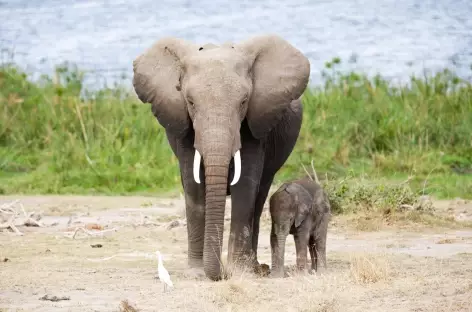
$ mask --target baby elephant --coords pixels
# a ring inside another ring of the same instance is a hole
[[[310,252],[311,260],[311,269],[317,271],[318,265],[318,258],[321,258],[324,268],[326,268],[326,247],[327,229],[331,214],[331,209],[328,197],[326,193],[319,184],[307,178],[297,180],[285,183],[270,197],[270,210],[272,225],[270,240],[271,244],[272,264],[271,277],[284,277],[284,256],[286,237],[291,233],[294,237],[296,248],[296,261],[298,269],[305,271],[307,262],[307,245]]]

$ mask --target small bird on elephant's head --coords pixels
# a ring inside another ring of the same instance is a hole
[[[168,287],[169,289],[175,288],[174,287],[169,274],[166,268],[164,267],[162,257],[160,251],[156,251],[156,253],[158,257],[158,277],[161,282],[164,286],[164,292],[166,292]]]

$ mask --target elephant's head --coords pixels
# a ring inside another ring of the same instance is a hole
[[[192,126],[195,132],[194,143],[195,152],[194,171],[195,183],[200,183],[199,170],[202,157],[205,169],[206,200],[204,258],[204,269],[209,278],[218,279],[220,275],[220,261],[225,201],[230,160],[234,157],[235,169],[231,185],[237,183],[241,173],[241,156],[239,152],[241,147],[240,128],[242,121],[246,119],[253,136],[258,139],[266,136],[279,120],[291,101],[300,97],[307,85],[310,71],[310,63],[304,55],[282,38],[272,35],[264,35],[255,37],[237,44],[228,43],[218,46],[211,44],[203,46],[196,45],[181,39],[171,38],[162,38],[133,62],[134,75],[133,84],[140,101],[152,104],[152,110],[161,125],[175,137],[185,137]]]

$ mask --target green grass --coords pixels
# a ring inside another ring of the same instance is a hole
[[[393,87],[380,76],[371,78],[355,73],[340,74],[336,69],[340,59],[334,59],[326,68],[324,86],[308,90],[304,94],[304,119],[301,134],[294,151],[286,164],[276,176],[277,182],[304,174],[302,164],[309,166],[312,159],[319,176],[332,180],[341,179],[347,175],[360,175],[372,181],[383,179],[402,181],[409,177],[413,193],[431,194],[437,197],[455,197],[472,198],[472,85],[446,70],[436,75],[419,79],[412,77],[409,85]],[[83,91],[83,77],[81,72],[67,67],[59,67],[53,77],[44,77],[33,83],[17,66],[5,65],[0,68],[0,193],[97,193],[114,194],[164,192],[181,187],[177,161],[171,151],[163,130],[151,113],[149,105],[140,103],[136,98],[119,87],[92,92]]]

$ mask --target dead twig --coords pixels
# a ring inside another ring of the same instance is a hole
[[[105,234],[103,233],[112,232],[116,232],[117,230],[117,228],[106,229],[104,230],[93,232],[88,230],[84,227],[77,227],[74,232],[74,233],[71,238],[74,239],[79,231],[81,231],[85,233],[90,236],[99,236]]]
[[[314,166],[314,162],[312,158],[311,163],[311,167],[313,175],[313,176],[309,173],[305,166],[302,163],[302,166],[304,170],[310,179],[310,180],[314,181],[319,184],[320,183],[315,169]]]
[[[314,162],[312,158],[311,162],[311,166],[313,174],[314,174],[315,182],[319,184],[320,183],[315,169],[314,166]]]
[[[98,258],[94,259],[90,258],[86,258],[86,260],[94,262],[98,262],[107,261],[117,257],[123,257],[140,258],[151,259],[155,259],[158,257],[153,253],[146,253],[134,251],[135,252],[129,253],[122,253],[103,258]]]
[[[9,203],[5,203],[0,206],[0,210],[7,209],[12,209],[11,207],[15,205],[15,204],[19,202],[19,200],[15,200],[15,201]]]
[[[310,179],[311,180],[313,181],[314,179],[313,178],[308,171],[304,165],[302,163],[302,167]]]

